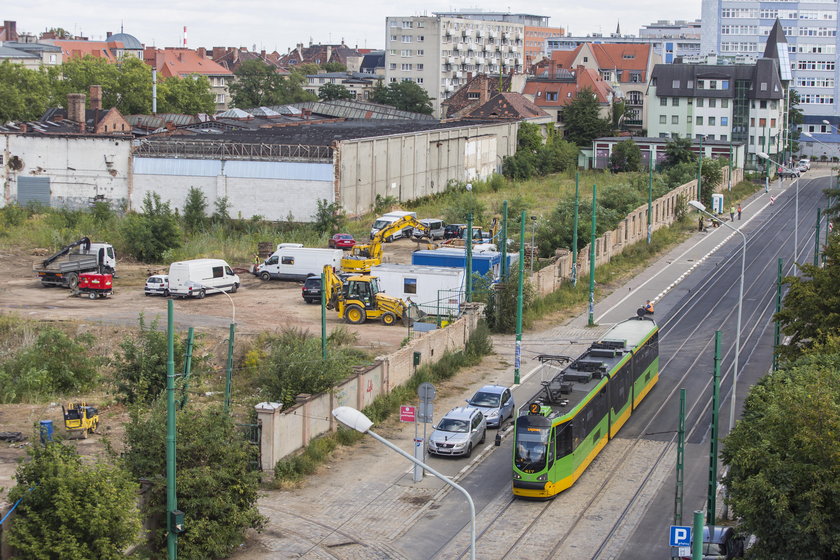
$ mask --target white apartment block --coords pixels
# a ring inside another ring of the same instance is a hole
[[[742,0],[702,0],[701,54],[761,56],[764,46],[777,18],[779,19],[786,39],[793,78],[790,87],[798,92],[800,97],[799,106],[806,118],[812,116],[819,120],[840,115],[840,77],[838,73],[837,56],[840,45],[838,34],[838,21],[840,14],[837,0],[781,1],[762,0],[746,2]]]
[[[427,91],[432,100],[435,116],[440,116],[440,103],[449,97],[473,75],[480,74],[496,75],[522,71],[524,60],[524,24],[501,22],[433,15],[425,16],[387,17],[386,22],[385,82],[413,81]]]

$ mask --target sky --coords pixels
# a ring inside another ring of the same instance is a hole
[[[187,26],[187,44],[188,48],[223,46],[284,52],[300,43],[338,43],[343,39],[348,46],[362,48],[384,48],[385,16],[430,15],[434,12],[476,9],[549,16],[549,26],[568,28],[573,35],[611,34],[619,23],[623,35],[638,35],[641,26],[661,20],[695,20],[700,18],[701,0],[670,1],[664,0],[602,0],[590,2],[546,2],[546,7],[539,10],[534,2],[514,1],[455,4],[430,0],[423,2],[411,0],[400,2],[377,0],[338,1],[218,0],[147,0],[140,2],[124,2],[109,0],[30,0],[4,4],[1,19],[16,21],[18,31],[36,34],[53,27],[59,27],[94,40],[103,40],[108,32],[119,33],[120,27],[148,46],[181,46],[183,39],[183,27]]]

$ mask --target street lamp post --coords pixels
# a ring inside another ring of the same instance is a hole
[[[428,465],[404,451],[386,439],[371,430],[373,422],[361,412],[351,407],[341,406],[332,411],[332,416],[342,424],[361,433],[369,435],[391,449],[432,474],[448,485],[460,492],[466,497],[470,510],[471,540],[470,555],[471,560],[475,560],[476,552],[475,505],[469,493],[461,486],[453,482],[446,476],[433,469]]]
[[[794,235],[793,270],[793,274],[796,275],[797,271],[796,266],[796,262],[798,255],[798,241],[799,207],[798,203],[799,187],[799,176],[797,175],[795,179],[795,212]],[[786,169],[787,167],[773,160],[764,152],[757,152],[756,155],[760,158]]]
[[[729,430],[731,432],[734,426],[735,418],[736,394],[736,390],[739,373],[739,363],[743,298],[746,254],[747,240],[745,234],[738,229],[723,221],[706,211],[706,207],[701,203],[697,201],[688,201],[690,205],[713,220],[717,221],[726,227],[742,236],[743,243],[741,263],[741,273],[739,283],[739,293],[735,343],[735,358],[733,374],[732,392],[730,405]]]
[[[224,410],[226,414],[230,411],[231,400],[234,342],[236,326],[235,317],[235,304],[233,299],[227,291],[218,288],[201,285],[202,289],[212,292],[216,292],[224,294],[229,300],[232,306],[232,317],[230,327],[228,343],[228,352],[226,366],[226,382],[225,387]]]
[[[532,226],[532,236],[530,266],[530,273],[533,274],[534,269],[535,247],[535,233],[537,221],[537,216],[531,216]]]

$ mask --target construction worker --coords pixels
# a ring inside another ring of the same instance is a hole
[[[654,314],[654,306],[651,300],[647,300],[644,309],[647,314]]]
[[[736,211],[734,206],[731,206],[730,209],[730,221],[734,221],[735,217],[735,211]]]

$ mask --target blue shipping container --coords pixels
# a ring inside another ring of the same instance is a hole
[[[412,264],[419,265],[449,267],[466,269],[466,250],[444,248],[436,250],[421,250],[412,253]],[[501,253],[493,251],[473,252],[472,259],[472,269],[474,274],[486,275],[492,272],[492,282],[498,281],[501,273]],[[509,265],[513,266],[518,260],[518,254],[508,254]]]

